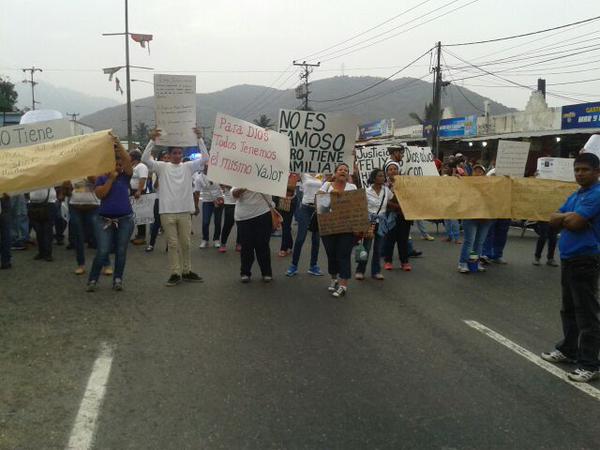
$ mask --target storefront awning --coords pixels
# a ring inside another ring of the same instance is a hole
[[[560,136],[578,134],[593,134],[600,133],[600,128],[574,128],[576,129],[556,130],[548,130],[530,131],[510,133],[475,137],[471,138],[463,138],[462,141],[469,142],[484,141],[498,139],[517,139],[534,137],[553,136]]]

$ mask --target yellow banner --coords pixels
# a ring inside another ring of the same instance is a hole
[[[551,213],[557,210],[564,202],[568,196],[579,187],[574,183],[529,178],[487,177],[418,177],[400,176],[395,179],[394,190],[402,208],[405,217],[409,220],[429,219],[433,220],[446,219],[488,219],[505,218],[547,221]]]
[[[112,138],[109,134],[109,129],[90,134],[62,139],[31,146],[0,151],[0,193],[25,192],[41,188],[58,185],[65,181],[100,174],[114,170],[115,164],[115,157]]]

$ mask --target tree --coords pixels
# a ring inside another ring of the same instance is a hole
[[[148,137],[150,129],[148,125],[144,122],[138,122],[135,127],[134,132],[134,139],[138,141],[139,141],[140,145],[144,146],[146,145],[148,141]]]
[[[259,126],[263,128],[271,128],[273,125],[271,120],[267,115],[263,114],[261,114],[259,118],[254,120],[254,123]]]
[[[14,84],[7,80],[0,77],[0,112],[10,112],[16,110],[16,104],[18,96],[17,92],[15,91]]]

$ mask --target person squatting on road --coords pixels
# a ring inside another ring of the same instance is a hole
[[[600,267],[600,184],[597,180],[600,176],[600,161],[596,155],[589,153],[582,153],[575,158],[574,165],[575,178],[580,188],[568,198],[558,212],[551,215],[549,225],[560,231],[559,247],[561,258],[561,278],[562,298],[561,317],[564,336],[553,351],[541,353],[541,357],[546,361],[555,362],[576,363],[576,369],[568,374],[568,378],[577,382],[587,382],[600,376],[600,305],[598,299],[598,294]]]
[[[193,174],[202,170],[208,158],[206,147],[197,129],[195,131],[198,137],[198,146],[201,152],[201,158],[183,163],[183,149],[179,147],[169,147],[169,162],[155,161],[152,157],[152,151],[156,148],[155,140],[160,137],[160,130],[155,129],[150,132],[150,140],[142,155],[142,162],[146,164],[149,169],[157,173],[160,182],[159,199],[159,212],[161,216],[161,223],[167,238],[169,265],[171,274],[165,285],[171,287],[183,281],[194,282],[199,282],[203,279],[191,270],[191,216],[195,211],[193,195]]]

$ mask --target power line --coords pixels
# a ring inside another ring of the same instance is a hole
[[[34,78],[35,72],[40,71],[38,72],[42,72],[44,71],[40,68],[36,68],[35,66],[30,67],[32,68],[25,68],[21,69],[23,73],[29,72],[30,74],[30,78],[28,81],[27,79],[23,80],[23,83],[27,84],[31,84],[32,106],[32,110],[35,110],[35,107],[36,103],[41,103],[35,100],[35,86],[39,83],[35,81],[34,82]]]
[[[461,46],[482,44],[501,41],[514,39],[533,35],[547,32],[569,27],[582,24],[600,19],[600,16],[596,16],[591,18],[555,27],[517,35],[507,36],[506,37],[477,41],[463,43],[451,44],[444,45],[444,47],[452,47]]]

